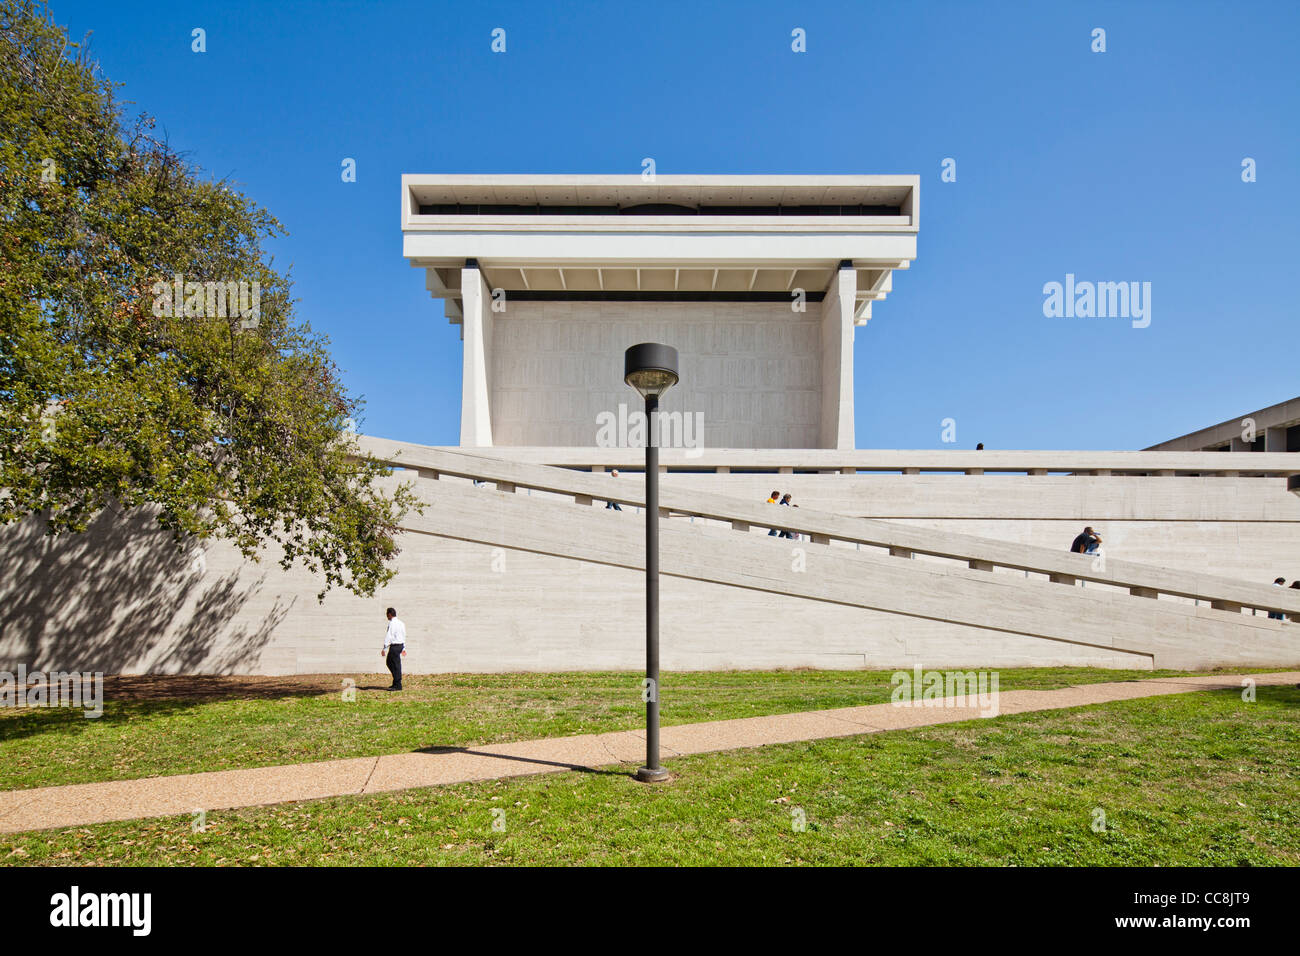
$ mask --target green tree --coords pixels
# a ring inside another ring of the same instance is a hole
[[[346,394],[323,338],[295,316],[289,277],[276,271],[262,241],[284,232],[278,220],[227,184],[206,178],[154,135],[151,118],[125,119],[112,84],[42,6],[22,0],[0,0],[0,425],[0,526],[40,514],[50,535],[83,531],[100,512],[151,506],[179,543],[195,538],[226,537],[252,560],[272,541],[281,547],[284,568],[299,563],[325,579],[321,595],[337,584],[367,597],[391,578],[398,522],[416,504],[407,485],[386,494],[376,481],[386,470],[360,453],[344,427],[359,416],[360,401]]]

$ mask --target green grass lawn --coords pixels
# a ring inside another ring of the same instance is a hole
[[[1289,686],[1259,688],[1256,702],[1246,704],[1238,691],[1201,692],[669,760],[675,781],[660,786],[639,785],[622,772],[577,772],[208,814],[206,832],[192,833],[189,815],[0,837],[0,864],[338,864],[618,864],[1225,865],[1297,865],[1300,857],[1300,690]],[[815,698],[838,694],[830,677]],[[802,833],[793,826],[798,811],[807,819]],[[594,697],[601,680],[583,677]],[[712,675],[723,688],[736,675]]]
[[[631,729],[645,726],[639,675],[626,673],[408,676],[401,695],[380,690],[389,680],[373,675],[359,677],[354,701],[343,700],[340,675],[241,680],[156,678],[124,679],[106,688],[103,717],[87,720],[79,709],[0,708],[0,790],[263,766],[405,752],[428,747],[459,747],[543,737]],[[692,672],[662,676],[662,720],[665,725],[888,702],[891,671],[794,671],[766,672]],[[1080,683],[1146,678],[1182,673],[1059,668],[999,670],[1000,690],[1055,688]]]

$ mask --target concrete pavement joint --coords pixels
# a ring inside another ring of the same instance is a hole
[[[624,763],[613,751],[610,747],[605,735],[600,735],[599,740],[600,744],[615,763]]]
[[[378,768],[382,756],[376,756],[370,770],[358,793],[365,794],[370,783],[373,778],[375,772]]]

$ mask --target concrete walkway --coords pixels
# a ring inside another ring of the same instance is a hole
[[[426,751],[311,763],[0,792],[0,832],[7,833],[208,811],[565,771],[619,767],[605,772],[626,773],[644,762],[644,734],[637,730],[460,748],[432,748]],[[1216,675],[1080,685],[1050,691],[1012,690],[982,701],[974,695],[906,705],[893,703],[663,727],[660,740],[664,758],[801,741],[841,737],[962,721],[983,716],[1069,708],[1113,701],[1216,689],[1242,689],[1242,676]],[[1247,675],[1260,686],[1300,683],[1300,671]]]

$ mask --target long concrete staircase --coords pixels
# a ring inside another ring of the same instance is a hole
[[[1264,666],[1300,659],[1300,624],[1268,618],[1269,611],[1300,621],[1300,591],[1196,572],[1092,556],[887,521],[845,516],[804,507],[793,509],[690,488],[670,474],[661,484],[661,572],[669,576],[1084,646],[1144,655],[1153,667],[1187,669],[1221,666]],[[426,506],[423,515],[409,515],[403,529],[408,532],[634,570],[644,568],[644,522],[630,512],[644,504],[641,476],[625,475],[622,479],[506,457],[359,437],[363,452],[399,471],[393,479],[411,481]],[[1275,462],[1260,455],[1261,474],[1284,474],[1291,462]],[[1150,469],[1157,453],[1131,458],[1132,467]],[[772,525],[799,535],[798,541],[769,536]],[[605,509],[606,501],[620,502],[624,512]],[[1198,467],[1189,455],[1183,467]]]

